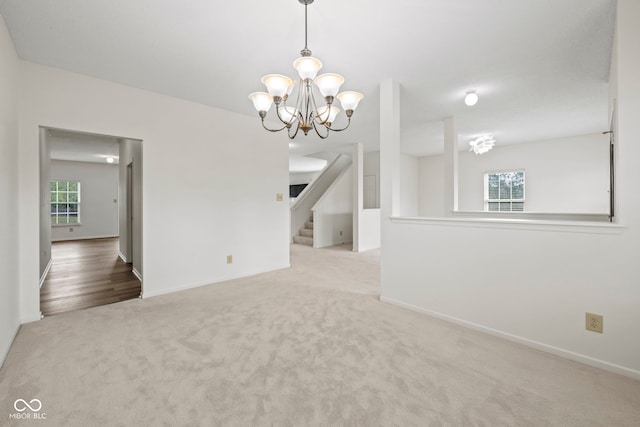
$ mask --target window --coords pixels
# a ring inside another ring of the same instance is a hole
[[[502,172],[488,173],[484,175],[485,187],[485,210],[488,211],[524,212],[525,186],[525,175],[524,171],[510,171],[508,172]]]
[[[51,181],[51,219],[52,225],[69,224],[80,224],[80,183],[72,181]]]

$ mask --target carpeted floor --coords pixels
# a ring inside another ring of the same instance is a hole
[[[640,382],[572,362],[378,301],[379,261],[377,252],[355,254],[342,247],[317,250],[295,244],[292,248],[293,268],[182,292],[58,315],[22,327],[0,374],[0,425],[78,426],[111,425],[134,426],[514,426],[640,426]],[[39,399],[46,420],[10,420],[16,399]]]

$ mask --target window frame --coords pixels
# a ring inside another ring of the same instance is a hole
[[[77,180],[51,180],[49,195],[50,205],[49,214],[52,226],[72,226],[81,225],[81,182]],[[77,194],[76,201],[69,201],[69,194]],[[66,210],[62,212],[59,211],[59,205],[66,205]],[[66,189],[60,190],[60,183],[66,183]],[[69,190],[70,184],[75,184],[77,190]],[[65,200],[60,200],[60,194],[66,194]],[[77,218],[77,222],[70,222],[69,218]],[[60,222],[59,218],[66,218],[66,222]],[[75,206],[75,211],[70,210],[70,206]],[[56,186],[55,190],[52,188],[54,183]],[[55,192],[55,200],[52,199]],[[54,205],[56,205],[55,213],[54,210]]]
[[[485,172],[484,175],[484,212],[525,212],[526,192],[526,173],[524,169],[512,169],[508,170],[501,170]],[[510,193],[511,198],[500,198],[500,187],[498,187],[498,192],[499,198],[493,199],[489,197],[489,180],[491,175],[498,175],[498,179],[500,183],[500,175],[511,174],[517,174],[522,172],[523,187],[522,194],[522,198],[513,198],[513,188],[510,189],[511,195]],[[513,203],[522,203],[522,210],[513,210]],[[491,203],[498,203],[498,210],[490,210],[489,207]],[[501,210],[501,204],[509,204],[510,206],[509,210]]]

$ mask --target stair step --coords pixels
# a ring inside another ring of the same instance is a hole
[[[313,227],[313,222],[305,222],[305,228],[307,229],[311,229],[312,231]]]
[[[309,237],[313,237],[313,229],[301,229],[300,228],[299,233],[301,236]]]
[[[310,246],[313,246],[313,239],[312,237],[302,236],[294,236],[293,239],[294,243],[302,244]]]

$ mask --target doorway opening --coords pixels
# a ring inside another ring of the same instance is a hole
[[[40,135],[40,308],[43,316],[118,302],[138,297],[142,294],[142,142],[136,139],[41,127]]]

